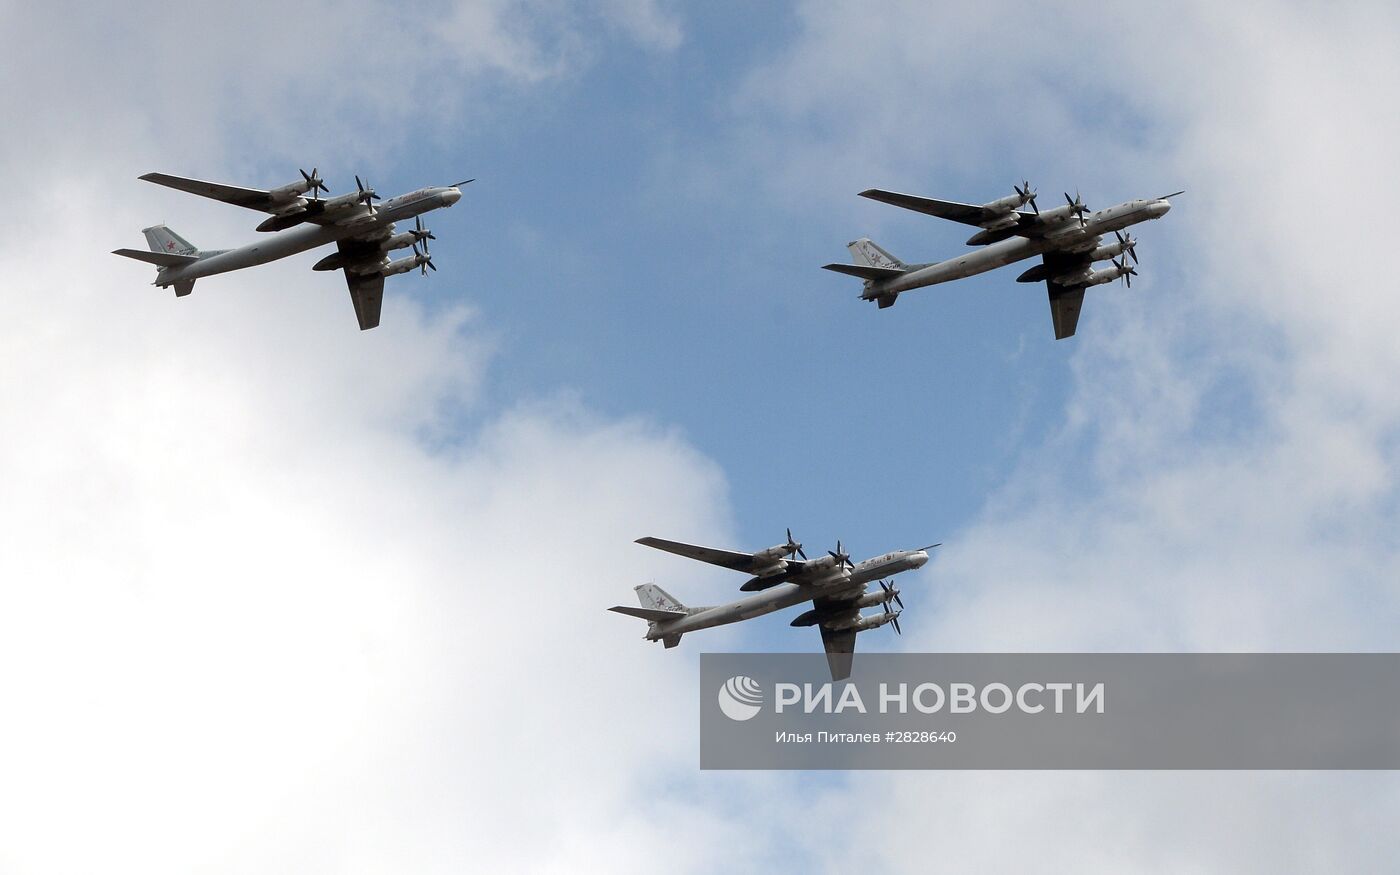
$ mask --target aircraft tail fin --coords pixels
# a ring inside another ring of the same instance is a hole
[[[639,601],[643,608],[673,612],[685,613],[686,609],[684,605],[660,587],[654,584],[649,583],[640,585],[635,588]]]
[[[654,584],[644,584],[634,587],[642,607],[614,606],[608,610],[618,613],[643,619],[648,621],[648,639],[655,640],[659,637],[666,648],[674,647],[680,642],[681,634],[658,635],[658,627],[670,621],[683,618],[691,612],[676,599]]]
[[[157,266],[158,273],[155,284],[164,288],[173,284],[164,277],[166,269],[180,267],[197,261],[204,255],[217,253],[202,253],[190,242],[163,224],[142,229],[147,240],[149,251],[124,248],[113,250],[115,254]],[[194,278],[173,282],[177,297],[187,296],[192,292]]]
[[[881,309],[893,305],[899,293],[881,289],[881,281],[900,276],[913,268],[895,257],[868,238],[861,238],[848,244],[848,248],[857,264],[842,264],[838,263],[823,265],[824,269],[860,278],[866,282],[862,298],[876,301]]]
[[[868,238],[861,238],[848,244],[848,249],[856,261],[861,265],[903,272],[908,270],[909,266],[895,257]]]
[[[187,240],[163,224],[143,229],[143,233],[147,240],[151,253],[172,254],[186,256],[198,256],[199,250]]]

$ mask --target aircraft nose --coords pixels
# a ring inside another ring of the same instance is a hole
[[[1159,200],[1152,205],[1152,210],[1154,217],[1160,217],[1168,212],[1171,208],[1171,204],[1165,200]]]
[[[451,206],[461,199],[462,195],[460,189],[453,187],[445,190],[441,195],[442,200],[446,206]]]
[[[920,568],[928,562],[929,558],[927,551],[915,551],[910,557],[910,560],[914,568]]]

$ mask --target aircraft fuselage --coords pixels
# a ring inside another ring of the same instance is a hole
[[[843,593],[860,594],[870,582],[921,567],[929,560],[927,550],[892,552],[857,563],[853,569],[835,568],[818,572],[819,576],[781,584],[749,597],[723,605],[693,609],[686,617],[652,625],[646,638],[654,640],[706,628],[734,623],[771,613],[816,598]]]
[[[1164,199],[1138,199],[1086,215],[1083,228],[1073,217],[1041,237],[1011,237],[941,262],[921,266],[887,280],[870,283],[862,296],[871,299],[972,276],[1051,251],[1089,251],[1097,247],[1099,235],[1118,231],[1139,223],[1159,218],[1169,210],[1171,205]]]
[[[450,206],[460,199],[461,193],[456,187],[434,187],[391,198],[380,203],[373,214],[361,206],[350,210],[345,218],[330,224],[307,224],[271,234],[253,243],[233,249],[202,253],[197,261],[176,267],[165,268],[159,272],[155,284],[162,287],[271,262],[350,237],[372,236],[376,228],[387,235],[392,222],[411,218],[436,209]]]

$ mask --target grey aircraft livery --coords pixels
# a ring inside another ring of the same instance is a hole
[[[177,297],[189,295],[196,279],[274,261],[334,242],[338,250],[315,264],[313,270],[343,270],[361,330],[379,325],[385,277],[419,268],[425,276],[429,268],[436,271],[426,243],[435,236],[422,225],[421,214],[457,203],[468,180],[447,186],[428,187],[384,200],[356,176],[357,192],[321,199],[320,192],[330,192],[314,168],[310,174],[300,170],[302,179],[271,190],[252,189],[155,173],[144,174],[140,179],[269,214],[256,230],[275,233],[260,241],[234,249],[200,250],[163,224],[143,229],[150,251],[119,248],[113,253],[152,264],[159,270],[154,284],[163,288],[174,286]],[[393,222],[414,219],[414,228],[398,233]],[[391,261],[389,252],[410,247],[414,254]]]
[[[891,600],[903,608],[898,589],[881,579],[924,566],[936,544],[915,550],[896,551],[854,563],[838,542],[835,550],[809,561],[800,543],[795,542],[789,529],[786,543],[751,554],[704,547],[647,537],[639,539],[637,543],[751,575],[740,591],[759,593],[727,604],[703,607],[686,607],[653,583],[635,587],[642,607],[612,606],[609,610],[648,621],[646,640],[661,640],[666,648],[676,647],[684,633],[746,620],[811,600],[813,606],[790,622],[792,626],[819,626],[833,680],[843,680],[850,675],[857,633],[889,624],[899,633],[899,611],[890,609]],[[881,607],[881,613],[861,615],[862,608]],[[878,580],[879,591],[867,593],[867,585]]]
[[[966,243],[984,248],[937,263],[905,264],[865,237],[847,245],[858,264],[826,264],[825,269],[865,279],[862,299],[876,301],[880,309],[892,306],[901,292],[971,276],[1038,255],[1043,262],[1019,275],[1017,282],[1046,282],[1056,339],[1074,335],[1086,288],[1122,278],[1129,287],[1136,270],[1126,262],[1129,257],[1137,264],[1136,240],[1121,232],[1129,226],[1164,216],[1171,207],[1168,199],[1185,192],[1177,192],[1157,198],[1133,200],[1095,212],[1088,209],[1079,197],[1065,194],[1066,204],[1041,212],[1036,205],[1036,194],[1027,183],[1013,187],[1016,193],[979,206],[872,189],[860,193],[862,197],[980,228]],[[1101,236],[1112,232],[1116,240],[1105,244]],[[1111,267],[1095,268],[1094,264],[1108,259]],[[1029,202],[1032,212],[1021,209]]]

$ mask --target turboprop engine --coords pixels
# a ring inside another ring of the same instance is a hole
[[[310,173],[300,170],[303,179],[270,190],[268,194],[272,202],[267,208],[271,216],[260,224],[256,230],[263,232],[281,230],[300,223],[310,216],[323,210],[327,204],[318,198],[321,191],[329,192],[315,167]],[[312,193],[310,199],[304,196],[308,192]]]
[[[754,554],[755,565],[752,573],[757,578],[765,578],[781,574],[787,570],[785,559],[801,556],[803,560],[807,559],[801,543],[794,540],[790,527],[786,530],[787,538],[784,544],[776,545],[758,552]]]
[[[847,630],[864,631],[880,627],[895,621],[901,611],[890,611],[884,613],[866,616],[854,614],[842,618],[824,621],[823,625],[827,628],[837,631]]]
[[[754,554],[754,566],[751,573],[756,577],[761,578],[769,577],[783,573],[787,568],[784,558],[792,552],[784,545],[776,545]]]
[[[1137,240],[1128,235],[1115,231],[1116,242],[1098,246],[1089,253],[1090,259],[1094,261],[1109,260],[1125,254],[1131,258],[1135,264],[1139,263],[1135,250]]]
[[[376,210],[373,201],[382,199],[374,189],[365,185],[357,175],[356,177],[357,191],[318,202],[323,205],[324,211],[332,211],[347,208],[359,204],[367,205],[370,215],[374,214]]]
[[[1087,271],[1081,278],[1075,280],[1073,284],[1092,286],[1103,284],[1122,278],[1130,289],[1131,283],[1131,276],[1136,274],[1136,270],[1125,262],[1111,261],[1112,267]],[[1057,283],[1060,278],[1056,278]]]
[[[419,253],[415,248],[415,255],[391,261],[382,267],[379,272],[384,276],[388,276],[405,273],[421,266],[425,274],[428,267],[436,268],[431,263],[431,258],[425,254]]]
[[[1038,217],[1040,214],[1035,202],[1036,192],[1031,189],[1028,181],[1023,181],[1022,186],[1013,186],[1015,193],[982,205],[983,208],[993,214],[990,218],[978,223],[981,230],[967,241],[967,245],[982,245],[996,242],[1009,236],[1007,231],[1018,226],[1023,215],[1018,210],[1028,202]]]
[[[879,607],[898,597],[898,590],[893,587],[882,584],[882,592],[870,593],[848,603],[842,602],[842,610],[853,608],[858,610],[870,607]],[[796,627],[810,626],[822,622],[824,615],[831,611],[818,608],[813,608],[801,614],[791,621],[790,625]]]

